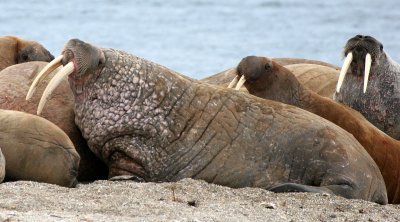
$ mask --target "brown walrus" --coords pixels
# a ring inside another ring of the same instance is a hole
[[[109,165],[110,178],[124,176],[139,181],[174,181],[189,177],[231,187],[258,187],[279,192],[296,191],[328,193],[350,198],[364,199],[383,204],[387,202],[386,188],[378,167],[361,145],[347,132],[329,121],[296,107],[277,102],[257,98],[248,94],[192,80],[162,66],[118,50],[99,48],[73,38],[67,43],[61,55],[53,62],[55,66],[65,65],[52,79],[44,92],[38,108],[38,114],[42,111],[44,104],[60,80],[67,77],[75,97],[75,119],[91,149]],[[35,83],[30,88],[35,89]]]
[[[344,55],[346,56],[337,86],[337,90],[334,99],[358,111],[368,119],[374,125],[389,135],[396,139],[400,139],[400,65],[396,62],[384,51],[382,43],[370,36],[358,35],[348,40],[344,49]]]
[[[73,108],[74,104],[74,98],[66,80],[56,89],[49,103],[53,105],[44,112],[42,116],[62,129],[69,137],[74,144],[75,148],[80,156],[80,163],[78,173],[78,181],[90,181],[98,179],[106,179],[108,172],[107,166],[93,154],[90,150],[78,127],[75,125]],[[47,62],[28,62],[26,63],[18,64],[8,67],[0,72],[0,109],[15,110],[35,114],[36,112],[36,106],[33,102],[40,100],[40,96],[36,95],[32,97],[30,101],[25,100],[26,94],[31,83],[40,70],[48,64]],[[45,84],[39,85],[37,91],[42,93],[48,80],[44,80]],[[50,74],[52,77],[55,73]]]
[[[250,93],[262,98],[278,101],[299,107],[316,114],[336,124],[352,134],[364,147],[375,161],[380,169],[385,180],[388,194],[389,203],[400,204],[400,142],[392,138],[381,131],[364,118],[360,113],[346,106],[331,99],[317,95],[316,93],[303,86],[289,70],[270,59],[265,57],[260,57],[250,56],[243,59],[239,64],[237,69],[238,77],[245,79],[244,85]]]
[[[41,117],[18,111],[0,109],[0,146],[4,155],[6,163],[6,180],[27,180],[50,183],[68,187],[74,187],[77,182],[76,178],[78,173],[79,156],[67,135],[58,127],[49,121]]]
[[[49,62],[54,59],[53,55],[45,48],[37,42],[23,39],[15,36],[0,36],[0,71],[9,66],[25,62],[34,61],[42,61]]]
[[[273,60],[284,66],[293,72],[300,81],[304,85],[318,94],[324,96],[332,98],[336,88],[336,85],[339,75],[340,68],[330,64],[321,61],[304,59],[290,58],[276,58]],[[224,86],[228,86],[232,79],[237,75],[236,71],[236,67],[235,67],[205,78],[201,80],[207,83]],[[245,90],[244,86],[242,89]]]

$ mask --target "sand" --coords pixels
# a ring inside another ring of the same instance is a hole
[[[256,188],[249,188],[235,189],[190,179],[185,179],[175,183],[138,183],[130,181],[98,181],[87,184],[80,184],[75,188],[66,188],[55,185],[27,181],[7,182],[0,185],[1,194],[0,203],[0,221],[400,221],[400,206],[394,205],[381,205],[361,200],[350,200],[337,196],[309,193],[274,193]]]

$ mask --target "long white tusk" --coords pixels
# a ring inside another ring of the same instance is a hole
[[[243,74],[242,76],[239,80],[237,86],[236,84],[235,90],[238,90],[242,87],[246,80]]]
[[[40,115],[46,102],[48,101],[51,95],[54,90],[64,79],[66,77],[74,71],[74,64],[71,62],[70,62],[60,70],[51,80],[44,91],[39,103],[37,111],[37,115]]]
[[[364,86],[363,90],[364,94],[366,91],[369,77],[372,61],[371,56],[368,52],[365,59],[364,81]]]
[[[238,81],[238,76],[234,76],[236,77],[229,83],[228,88],[233,88],[233,87],[237,85],[235,84],[237,84],[239,80]]]
[[[336,89],[336,91],[338,94],[343,83],[343,81],[348,70],[352,61],[353,57],[352,52],[349,52],[346,57],[343,64],[339,77]]]
[[[59,56],[46,65],[36,77],[30,87],[28,92],[26,96],[26,100],[29,100],[33,95],[36,89],[38,84],[46,77],[51,73],[57,68],[63,64],[61,62],[63,58],[63,55],[61,55]]]

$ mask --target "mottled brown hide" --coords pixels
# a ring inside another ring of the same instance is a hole
[[[74,93],[76,121],[91,149],[107,163],[110,169],[110,177],[129,177],[141,181],[176,181],[183,178],[190,177],[232,187],[257,187],[287,191],[319,192],[340,195],[344,197],[368,200],[383,204],[387,203],[386,187],[379,169],[368,154],[352,135],[329,121],[296,107],[255,97],[246,93],[211,85],[200,81],[194,81],[164,67],[122,51],[98,48],[82,41],[74,39],[67,43],[62,53],[64,68],[60,75],[68,75],[70,86]]]

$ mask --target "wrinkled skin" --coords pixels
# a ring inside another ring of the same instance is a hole
[[[81,158],[80,162],[78,178],[79,181],[90,181],[100,179],[106,179],[108,174],[108,167],[92,153],[89,148],[79,129],[75,124],[74,119],[74,97],[67,80],[66,80],[54,91],[53,95],[48,102],[49,106],[41,116],[57,125],[69,136]],[[21,111],[33,114],[36,114],[37,102],[40,98],[40,94],[44,89],[48,82],[46,79],[38,88],[32,99],[26,102],[25,97],[31,83],[39,70],[40,70],[48,63],[44,62],[28,62],[11,66],[5,69],[0,72],[0,109],[4,109]],[[54,73],[49,75],[54,76]]]
[[[2,182],[4,180],[5,176],[5,159],[0,146],[0,182]]]
[[[32,61],[42,61],[49,62],[54,59],[54,56],[45,48],[37,42],[23,39],[18,37],[12,36],[0,36],[0,71],[9,66],[16,64]]]
[[[293,73],[289,70],[270,59],[265,57],[260,57],[250,56],[245,58],[239,63],[237,72],[240,78],[243,74],[246,80],[244,85],[248,91],[252,94],[262,98],[269,99],[297,106],[320,116],[336,124],[352,134],[363,146],[375,161],[380,169],[385,181],[388,193],[389,203],[400,204],[400,142],[387,135],[375,127],[358,112],[346,106],[331,99],[323,97],[303,86]]]
[[[313,60],[301,59],[279,58],[274,58],[274,61],[292,71],[295,75],[300,81],[304,85],[318,94],[322,96],[333,98],[332,97],[335,91],[337,81],[340,68],[330,64],[319,61]],[[237,75],[237,67],[235,67],[205,78],[201,80],[207,83],[224,86],[228,86],[229,82]],[[245,89],[243,86],[242,88],[244,91]]]
[[[78,173],[79,157],[71,141],[63,131],[54,124],[43,118],[22,112],[9,110],[0,110],[0,145],[6,161],[6,180],[26,180],[56,184],[61,186],[74,187],[77,182],[76,178]]]
[[[373,37],[357,35],[349,40],[344,49],[344,54],[353,53],[353,60],[351,64],[339,93],[335,94],[334,99],[358,111],[368,119],[374,125],[389,135],[396,139],[400,139],[400,117],[399,113],[400,107],[400,65],[393,61],[383,49],[383,45]],[[372,64],[368,83],[368,87],[365,94],[363,92],[365,58],[367,53],[371,54],[372,60]]]
[[[368,200],[383,204],[387,203],[386,191],[383,179],[376,165],[360,144],[350,134],[333,124],[315,115],[292,106],[265,100],[243,93],[206,84],[199,81],[193,81],[161,66],[121,51],[97,48],[79,40],[71,40],[65,45],[63,65],[72,62],[75,68],[69,76],[70,86],[75,96],[75,120],[93,152],[105,161],[109,167],[109,177],[130,176],[139,181],[174,181],[189,177],[232,187],[259,187],[279,192],[292,191],[303,191],[335,194],[348,198],[355,198]]]

